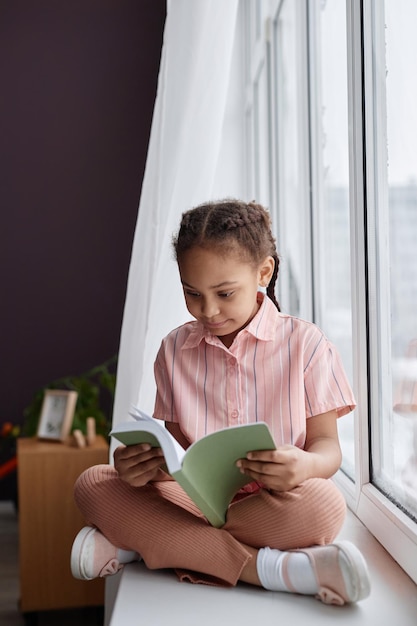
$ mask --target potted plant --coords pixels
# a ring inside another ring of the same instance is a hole
[[[41,411],[45,390],[63,389],[76,391],[78,395],[71,431],[78,430],[86,434],[87,417],[95,417],[97,434],[107,437],[111,427],[111,421],[116,381],[117,354],[103,363],[80,375],[68,376],[52,381],[36,392],[31,403],[24,411],[24,422],[22,430],[22,436],[34,436],[37,432],[39,418]]]

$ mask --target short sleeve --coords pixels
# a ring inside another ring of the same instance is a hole
[[[355,408],[356,402],[338,351],[332,343],[325,339],[321,344],[321,349],[316,352],[306,368],[304,377],[305,389],[306,415],[310,417],[331,411],[336,409],[338,417],[345,415]]]

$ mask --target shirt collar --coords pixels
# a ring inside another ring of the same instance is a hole
[[[249,324],[238,334],[237,339],[244,334],[249,333],[258,340],[269,341],[275,337],[278,311],[276,307],[269,297],[258,291],[257,299],[260,304],[259,310]],[[189,349],[198,346],[203,339],[209,344],[217,343],[218,339],[213,335],[198,321],[190,322],[191,330],[181,349]]]

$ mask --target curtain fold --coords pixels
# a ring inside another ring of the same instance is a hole
[[[235,69],[239,64],[240,50],[237,36],[238,0],[177,0],[168,3],[161,62],[149,146],[131,258],[121,335],[113,423],[126,420],[130,404],[135,403],[145,410],[152,413],[155,393],[153,363],[162,338],[172,329],[189,319],[184,303],[176,264],[172,255],[171,239],[178,226],[182,212],[204,201],[226,195],[239,195],[241,178],[243,124],[239,113],[235,114],[241,101],[241,73]]]

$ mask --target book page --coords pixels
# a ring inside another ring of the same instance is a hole
[[[166,428],[163,422],[152,417],[136,407],[132,407],[132,410],[128,413],[136,420],[132,424],[132,430],[139,430],[142,423],[146,431],[153,434],[157,441],[148,441],[153,445],[158,445],[158,440],[160,447],[164,448],[165,459],[171,471],[176,471],[181,464],[186,451],[184,449]],[[169,442],[169,446],[165,445]]]

